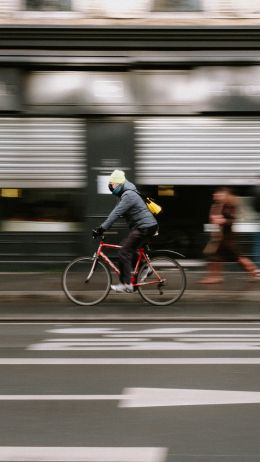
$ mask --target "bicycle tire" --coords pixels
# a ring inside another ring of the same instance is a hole
[[[137,279],[137,283],[142,283],[143,285],[138,286],[139,293],[144,300],[153,305],[164,306],[172,304],[178,301],[184,293],[186,286],[186,275],[183,267],[169,254],[165,253],[157,254],[150,257],[150,261],[151,265],[165,282],[161,283],[156,278],[155,273],[150,271],[147,262],[143,264],[138,273]]]
[[[89,280],[87,280],[94,263],[94,258],[88,257],[79,257],[70,262],[65,269],[63,273],[62,282],[63,289],[69,300],[78,305],[86,306],[90,306],[98,304],[106,298],[110,290],[111,282],[111,273],[104,263],[96,259],[95,268]]]

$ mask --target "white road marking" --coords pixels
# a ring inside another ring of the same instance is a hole
[[[239,391],[227,390],[184,389],[145,388],[125,388],[121,395],[60,395],[0,395],[0,401],[112,401],[118,401],[118,407],[150,407],[173,406],[216,405],[243,404],[256,404],[260,403],[260,392]]]
[[[70,394],[66,395],[58,394],[60,395],[53,395],[49,394],[45,395],[44,394],[38,395],[37,394],[33,395],[15,395],[17,394],[11,395],[6,395],[2,394],[4,395],[0,395],[0,401],[71,401],[91,401],[89,400],[96,401],[103,400],[107,401],[108,400],[120,400],[125,398],[121,395],[82,395],[74,395]]]
[[[180,389],[148,388],[125,388],[123,398],[118,407],[147,407],[170,406],[183,406],[206,405],[243,404],[260,403],[260,392],[236,391],[216,390],[194,389]]]
[[[199,328],[169,328],[147,329],[137,330],[136,333],[132,330],[123,330],[119,327],[115,327],[113,328],[109,327],[105,328],[81,328],[74,327],[70,328],[60,328],[50,329],[45,332],[51,333],[66,334],[107,334],[117,333],[121,331],[125,334],[130,334],[141,335],[145,333],[149,335],[153,333],[161,334],[162,333],[172,334],[183,333],[195,332]]]
[[[87,462],[165,462],[167,457],[167,448],[153,447],[0,447],[0,461],[19,462],[21,461],[26,462],[31,461],[35,462],[35,460],[47,462],[63,462],[67,461],[74,462],[82,461]]]
[[[72,342],[69,340],[65,342],[56,341],[58,342],[47,341],[42,343],[30,345],[27,349],[29,351],[121,351],[163,351],[202,351],[229,350],[236,351],[240,350],[249,351],[260,351],[260,337],[259,340],[255,340],[244,342],[220,342],[204,342],[206,341],[200,342],[195,340],[186,343],[179,341],[157,342],[139,342],[129,341],[129,344],[121,342],[116,343],[97,341],[95,345],[83,339]]]
[[[0,365],[239,365],[260,365],[260,357],[253,358],[241,357],[215,357],[199,358],[195,357],[177,358],[115,358],[108,357],[100,358],[75,358],[72,357],[68,358],[0,358]]]
[[[170,351],[205,350],[247,350],[260,351],[260,329],[255,327],[230,327],[161,327],[129,330],[129,328],[121,327],[109,327],[66,327],[54,328],[46,331],[50,334],[56,334],[56,336],[45,339],[43,341],[30,345],[26,350],[37,351],[144,351],[155,351],[159,350]]]

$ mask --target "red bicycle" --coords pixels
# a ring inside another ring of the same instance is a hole
[[[169,305],[180,299],[186,287],[186,276],[183,268],[175,258],[183,255],[170,251],[155,251],[150,253],[148,246],[146,245],[138,249],[138,258],[132,276],[132,283],[135,291],[138,291],[143,299],[153,305]],[[98,304],[108,296],[112,280],[112,272],[118,276],[120,272],[118,268],[104,252],[105,249],[118,249],[122,246],[105,243],[102,237],[97,250],[92,257],[83,256],[75,259],[68,264],[64,271],[62,280],[64,292],[70,300],[78,305],[90,306]]]

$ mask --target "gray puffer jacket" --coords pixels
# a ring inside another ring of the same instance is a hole
[[[148,209],[142,197],[138,194],[137,189],[134,184],[126,180],[124,184],[120,199],[118,203],[109,215],[108,217],[101,225],[104,230],[108,230],[112,225],[115,221],[122,217],[125,219],[130,229],[138,228],[141,229],[148,228],[157,225],[157,221],[150,211]]]

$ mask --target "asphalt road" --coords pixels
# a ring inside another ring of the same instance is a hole
[[[260,411],[260,323],[107,323],[55,324],[51,323],[7,324],[0,324],[0,461],[21,461],[158,462],[251,462],[260,460],[259,418]]]
[[[62,301],[59,302],[43,300],[33,297],[17,300],[1,300],[0,307],[0,322],[5,321],[30,321],[41,322],[45,321],[60,322],[97,322],[108,321],[123,322],[134,321],[138,322],[163,321],[167,322],[172,321],[260,321],[260,295],[258,300],[252,301],[237,297],[235,299],[230,296],[223,299],[219,293],[212,292],[211,297],[199,297],[196,293],[193,299],[186,300],[185,297],[174,305],[163,307],[156,307],[143,302],[139,299],[133,300],[131,296],[125,295],[120,297],[113,303],[103,303],[97,306],[87,307],[76,306],[72,302]]]

